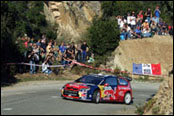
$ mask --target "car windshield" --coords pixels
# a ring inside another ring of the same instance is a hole
[[[84,76],[80,78],[75,81],[76,82],[88,83],[98,85],[103,79],[103,78],[95,76],[87,75],[85,76]]]

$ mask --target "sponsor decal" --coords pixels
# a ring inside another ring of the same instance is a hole
[[[114,87],[114,91],[111,86],[104,87],[104,86],[99,85],[99,87],[101,91],[101,98],[103,98],[105,100],[115,100],[116,98],[116,87]]]
[[[84,100],[88,99],[87,98],[87,93],[89,89],[81,89],[78,93],[80,98]]]
[[[120,87],[117,89],[122,90],[130,90],[130,88],[128,87]]]

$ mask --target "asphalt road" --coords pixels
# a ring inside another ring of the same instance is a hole
[[[133,89],[134,103],[130,105],[126,105],[121,103],[103,103],[95,104],[95,103],[79,101],[69,100],[62,99],[60,96],[60,90],[63,85],[70,81],[38,81],[40,82],[34,81],[36,82],[26,82],[15,85],[11,87],[9,87],[1,88],[1,114],[4,115],[76,115],[80,114],[84,115],[89,114],[99,115],[126,114],[135,114],[136,107],[134,106],[141,104],[143,104],[154,95],[157,91],[159,87],[160,83],[156,83],[142,82],[132,81],[131,84]]]

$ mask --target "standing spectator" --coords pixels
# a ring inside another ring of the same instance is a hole
[[[123,15],[121,18],[120,24],[120,28],[121,30],[124,26],[125,22]]]
[[[72,62],[72,60],[74,60],[73,52],[71,48],[70,49],[70,44],[68,44],[67,47],[66,51],[63,57],[62,63],[60,64],[65,65],[73,63]]]
[[[45,40],[41,40],[41,47],[44,51],[44,53],[46,53],[46,49],[47,45],[46,47],[46,41]]]
[[[157,17],[157,23],[159,23],[159,20],[161,12],[159,9],[159,6],[156,6],[156,8],[154,12],[155,12],[155,16]]]
[[[89,48],[85,40],[84,42],[81,46],[82,52],[82,62],[85,62],[86,61],[87,49],[88,48]]]
[[[121,16],[119,15],[115,18],[117,19],[118,26],[120,29],[121,20]]]
[[[67,48],[66,47],[63,41],[59,47],[59,54],[60,58],[58,59],[61,59],[61,61]]]
[[[46,57],[52,50],[52,42],[49,42],[47,47],[46,48]]]
[[[131,16],[129,12],[127,18],[127,23],[130,28],[131,26]]]
[[[55,40],[53,47],[54,55],[56,58],[57,61],[58,59],[59,48],[56,42]]]
[[[141,26],[143,19],[143,13],[142,15],[143,11],[141,9],[139,13],[137,16],[137,25],[140,26]]]
[[[150,24],[150,23],[152,16],[152,12],[150,8],[148,8],[145,14],[147,20],[149,24]]]
[[[76,52],[76,47],[74,43],[73,41],[70,47],[72,49],[73,53],[74,57]]]
[[[37,46],[41,46],[41,40],[39,38],[36,44]]]
[[[79,43],[76,48],[77,53],[76,54],[76,58],[75,59],[79,62],[81,62],[82,54],[81,45]]]
[[[135,12],[133,10],[131,18],[131,29],[135,30],[136,28],[136,21]]]
[[[169,27],[169,35],[173,36],[173,27],[172,25],[170,29]]]
[[[36,66],[35,65],[38,60],[39,62],[39,55],[37,54],[38,52],[37,45],[35,44],[33,44],[33,47],[32,52],[31,50],[28,56],[30,65],[30,74],[32,74],[36,73]]]

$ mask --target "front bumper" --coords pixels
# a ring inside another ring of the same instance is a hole
[[[87,99],[87,94],[83,95],[85,94],[82,94],[78,91],[71,91],[62,89],[61,91],[61,95],[63,98],[72,99],[86,101],[91,101],[91,99]]]

